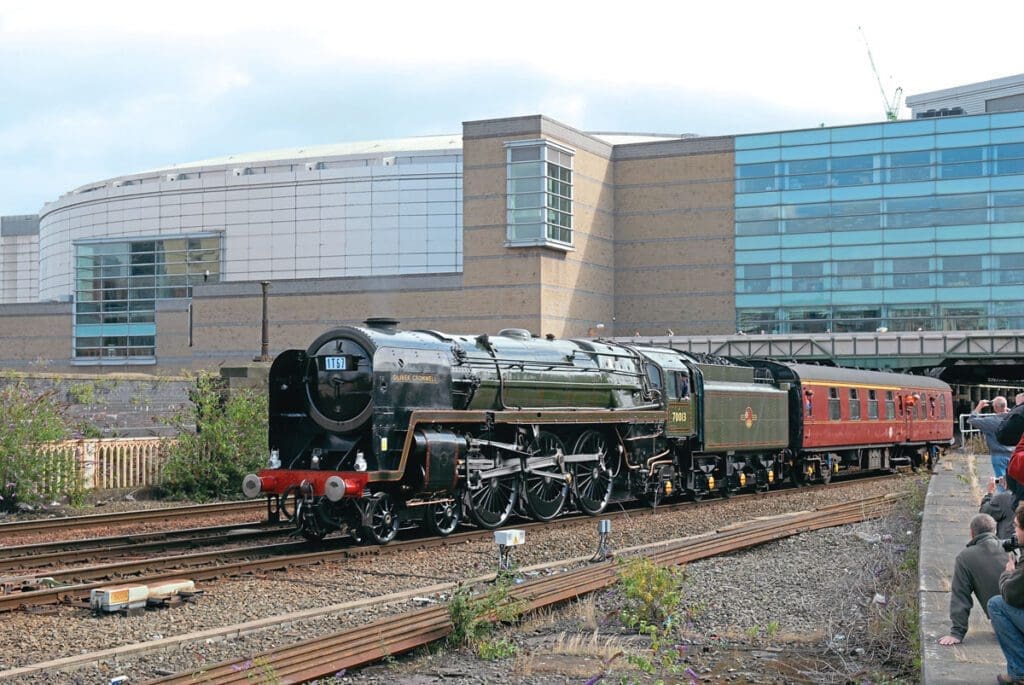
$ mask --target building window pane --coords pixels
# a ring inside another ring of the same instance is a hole
[[[894,259],[892,263],[893,279],[894,286],[900,288],[920,288],[929,286],[929,258],[907,258],[905,259]]]
[[[982,285],[981,258],[978,254],[967,256],[947,256],[942,259],[942,284],[949,287],[970,286]]]
[[[207,235],[165,239],[76,244],[74,359],[112,360],[155,357],[155,311],[157,298],[190,298],[192,284],[219,281],[220,263],[220,237]]]
[[[541,141],[530,145],[512,144],[508,146],[507,167],[507,238],[510,244],[541,244],[550,243],[571,246],[573,242],[572,169],[572,154]]]

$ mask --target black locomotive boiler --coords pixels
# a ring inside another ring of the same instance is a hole
[[[506,329],[493,336],[451,335],[432,330],[402,331],[392,319],[369,319],[364,327],[342,326],[322,334],[305,350],[287,350],[276,357],[269,374],[269,467],[244,478],[243,491],[248,497],[268,496],[272,515],[290,517],[305,537],[317,540],[333,530],[346,529],[358,540],[388,543],[404,523],[417,523],[442,536],[454,531],[465,515],[479,526],[496,529],[516,514],[547,521],[569,508],[597,516],[613,501],[640,499],[654,505],[666,496],[684,495],[697,499],[712,493],[728,496],[744,488],[763,490],[787,476],[799,482],[830,476],[834,468],[861,468],[855,445],[836,461],[801,449],[802,434],[792,428],[804,403],[799,373],[779,364],[754,365],[722,358],[700,359],[675,350],[597,340],[538,339],[521,329]],[[901,378],[924,382],[948,402],[949,387],[937,380],[877,373],[871,383],[887,380],[894,389]],[[881,469],[893,466],[900,451],[893,449],[884,463],[870,462]],[[879,442],[893,442],[893,432],[879,429]],[[842,382],[848,386],[857,372],[843,368]],[[940,438],[912,448],[930,449]],[[819,388],[829,372],[814,376]]]

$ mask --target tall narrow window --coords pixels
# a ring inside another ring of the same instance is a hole
[[[516,141],[507,143],[507,239],[509,245],[552,245],[570,248],[573,244],[573,177],[572,164],[574,152],[551,142],[543,141]]]
[[[829,420],[841,420],[841,409],[838,389],[833,387],[829,389],[829,398],[828,402],[829,410]]]
[[[886,418],[891,420],[895,418],[896,413],[894,395],[893,391],[886,391],[885,405],[886,409]]]
[[[856,388],[849,388],[850,420],[860,420],[861,416],[861,409],[858,391]]]
[[[869,389],[868,394],[868,419],[878,419],[879,417],[877,391],[873,389]]]

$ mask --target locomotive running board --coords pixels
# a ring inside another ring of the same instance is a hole
[[[489,410],[467,411],[413,411],[410,415],[400,462],[396,470],[378,472],[370,475],[370,482],[388,482],[400,480],[403,476],[414,441],[413,435],[419,426],[433,424],[496,424],[525,425],[538,423],[579,424],[598,422],[605,424],[616,423],[645,423],[659,420],[663,413],[660,409],[643,410],[587,409],[583,410],[515,410],[497,411]]]

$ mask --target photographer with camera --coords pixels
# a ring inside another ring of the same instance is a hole
[[[987,487],[987,492],[980,503],[979,512],[989,514],[997,523],[997,537],[1003,540],[1009,540],[1014,533],[1014,514],[1019,503],[1019,499],[1014,492],[1004,489],[998,492],[996,487],[1001,486],[1005,487],[1005,476],[1001,478],[990,478]]]
[[[1018,565],[1016,555],[1011,555],[999,579],[1000,593],[989,599],[987,606],[988,613],[999,644],[1007,661],[1007,674],[1000,674],[997,678],[997,683],[1024,685],[1024,565]],[[1024,507],[1019,507],[1014,516],[1015,540],[1024,539]]]
[[[1008,404],[1006,398],[1002,396],[996,396],[991,401],[983,399],[979,401],[968,418],[971,425],[983,434],[990,452],[993,471],[997,480],[1005,476],[1007,468],[1013,448],[1004,444],[997,438],[997,434],[1008,414]],[[993,410],[991,414],[981,414],[982,410],[989,407]],[[998,484],[997,488],[1001,493],[1005,488]]]
[[[1008,557],[1001,541],[996,537],[996,522],[989,514],[979,513],[970,520],[970,540],[956,558],[951,586],[949,613],[952,625],[950,634],[939,639],[939,644],[946,646],[961,644],[967,632],[970,613],[973,606],[972,592],[976,596],[988,616],[988,601],[999,593],[999,578]]]

